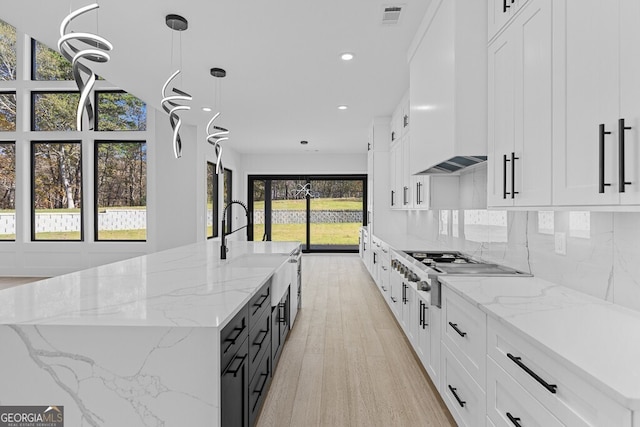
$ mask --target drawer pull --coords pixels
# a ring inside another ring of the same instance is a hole
[[[382,290],[386,292],[387,290],[385,286],[381,286]]]
[[[242,368],[245,360],[247,356],[246,354],[241,357],[236,356],[233,361],[240,360],[236,369],[233,369],[229,368],[226,373],[227,374],[233,374],[234,377],[236,377],[238,373]]]
[[[508,411],[506,414],[509,420],[517,427],[522,427],[522,425],[520,423],[521,418],[516,418],[512,416]]]
[[[269,298],[269,294],[267,293],[261,297],[260,301],[253,304],[255,308],[256,307],[262,307],[262,306],[267,299]]]
[[[392,302],[396,303],[397,301],[397,299],[393,297],[389,298],[393,301]]]
[[[225,354],[230,348],[234,346],[237,340],[243,332],[245,330],[246,326],[244,325],[240,328],[237,327],[233,330],[237,332],[236,333],[235,337],[228,337],[223,341],[227,342],[231,342],[230,343],[226,348],[224,351]]]
[[[261,386],[256,389],[253,390],[253,393],[258,393],[256,394],[262,395],[262,391],[263,392],[268,379],[269,373],[263,373],[259,375],[262,377],[264,377],[264,381],[263,381]]]
[[[269,334],[269,330],[268,329],[266,330],[262,330],[259,332],[259,336],[260,334],[264,334],[260,340],[257,340],[253,342],[253,345],[258,345],[256,346],[262,347],[262,345]]]
[[[459,329],[457,324],[450,322],[448,322],[451,327],[462,337],[464,337],[468,334],[467,333],[462,331]]]
[[[465,407],[466,403],[466,402],[461,400],[459,396],[458,396],[456,392],[457,388],[454,388],[450,385],[447,386],[461,407]]]
[[[534,372],[521,361],[521,357],[517,357],[512,355],[511,353],[507,353],[508,358],[512,360],[515,363],[544,387],[550,392],[554,394],[556,393],[557,385],[548,383]]]

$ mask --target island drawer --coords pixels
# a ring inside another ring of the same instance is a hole
[[[559,358],[555,358],[550,350],[538,344],[530,338],[522,336],[493,318],[489,318],[487,334],[488,344],[488,355],[524,389],[529,393],[564,425],[579,426],[605,426],[630,427],[632,423],[632,412],[613,400],[581,376],[570,369],[570,365]]]
[[[220,367],[224,370],[248,335],[248,311],[245,305],[221,331],[220,336],[220,348],[221,356]]]
[[[484,392],[446,345],[442,345],[442,379],[441,377],[442,385],[441,394],[443,399],[457,423],[460,427],[474,427],[483,425],[486,415],[486,397]]]
[[[249,357],[250,377],[253,375],[257,364],[265,353],[271,349],[271,315],[270,310],[266,310],[261,318],[250,328],[249,335]]]
[[[250,300],[248,304],[249,316],[249,324],[251,329],[263,315],[265,311],[269,311],[271,306],[271,286],[272,278],[272,276]]]
[[[252,378],[250,375],[249,392],[249,425],[253,426],[259,413],[260,409],[269,389],[272,377],[272,361],[268,354],[265,354],[261,361],[259,363],[256,371]]]

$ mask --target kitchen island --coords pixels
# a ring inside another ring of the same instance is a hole
[[[206,241],[0,291],[0,405],[64,405],[65,426],[220,426],[220,332],[292,255],[299,250],[299,242],[230,242],[228,260],[219,260],[220,242]],[[273,301],[282,296],[272,295]]]

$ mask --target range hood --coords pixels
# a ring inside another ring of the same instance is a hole
[[[456,156],[430,167],[423,171],[417,173],[417,175],[445,174],[458,172],[465,168],[481,163],[487,160],[487,155],[477,155],[475,156]]]

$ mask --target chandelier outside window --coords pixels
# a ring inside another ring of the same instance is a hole
[[[58,50],[72,65],[73,75],[79,90],[80,94],[76,117],[77,131],[82,130],[82,120],[83,110],[87,112],[89,129],[93,130],[95,121],[94,113],[90,95],[96,80],[96,75],[88,66],[80,62],[81,59],[92,62],[104,63],[109,61],[110,57],[107,52],[113,49],[112,44],[106,39],[95,34],[84,32],[67,32],[69,24],[76,18],[86,13],[99,8],[99,4],[95,3],[80,8],[72,12],[63,19],[60,28],[60,38],[58,42]]]
[[[207,134],[206,139],[210,144],[214,146],[216,157],[216,174],[220,175],[223,173],[224,169],[222,165],[222,147],[220,143],[229,139],[228,135],[229,133],[228,129],[214,125],[214,121],[220,116],[220,110],[213,115],[213,116],[208,123],[206,130]],[[226,76],[226,70],[219,68],[212,68],[210,71],[211,75],[219,79],[220,79]],[[215,103],[216,110],[219,110],[221,92],[218,79],[216,83],[217,88],[214,92]]]
[[[181,72],[181,55],[180,58],[180,68],[173,72],[164,84],[162,88],[162,99],[161,104],[164,111],[169,114],[169,118],[173,133],[172,141],[175,158],[180,158],[182,154],[182,142],[179,133],[182,121],[178,113],[180,111],[188,111],[191,107],[184,104],[192,100],[192,96],[185,92],[174,87],[170,88],[173,94],[167,94],[167,90],[172,82]],[[178,15],[171,14],[166,16],[166,25],[173,30],[180,32],[185,31],[188,27],[188,23],[186,19]],[[171,59],[173,68],[173,33],[172,35]],[[181,54],[181,38],[180,40],[180,56]]]

